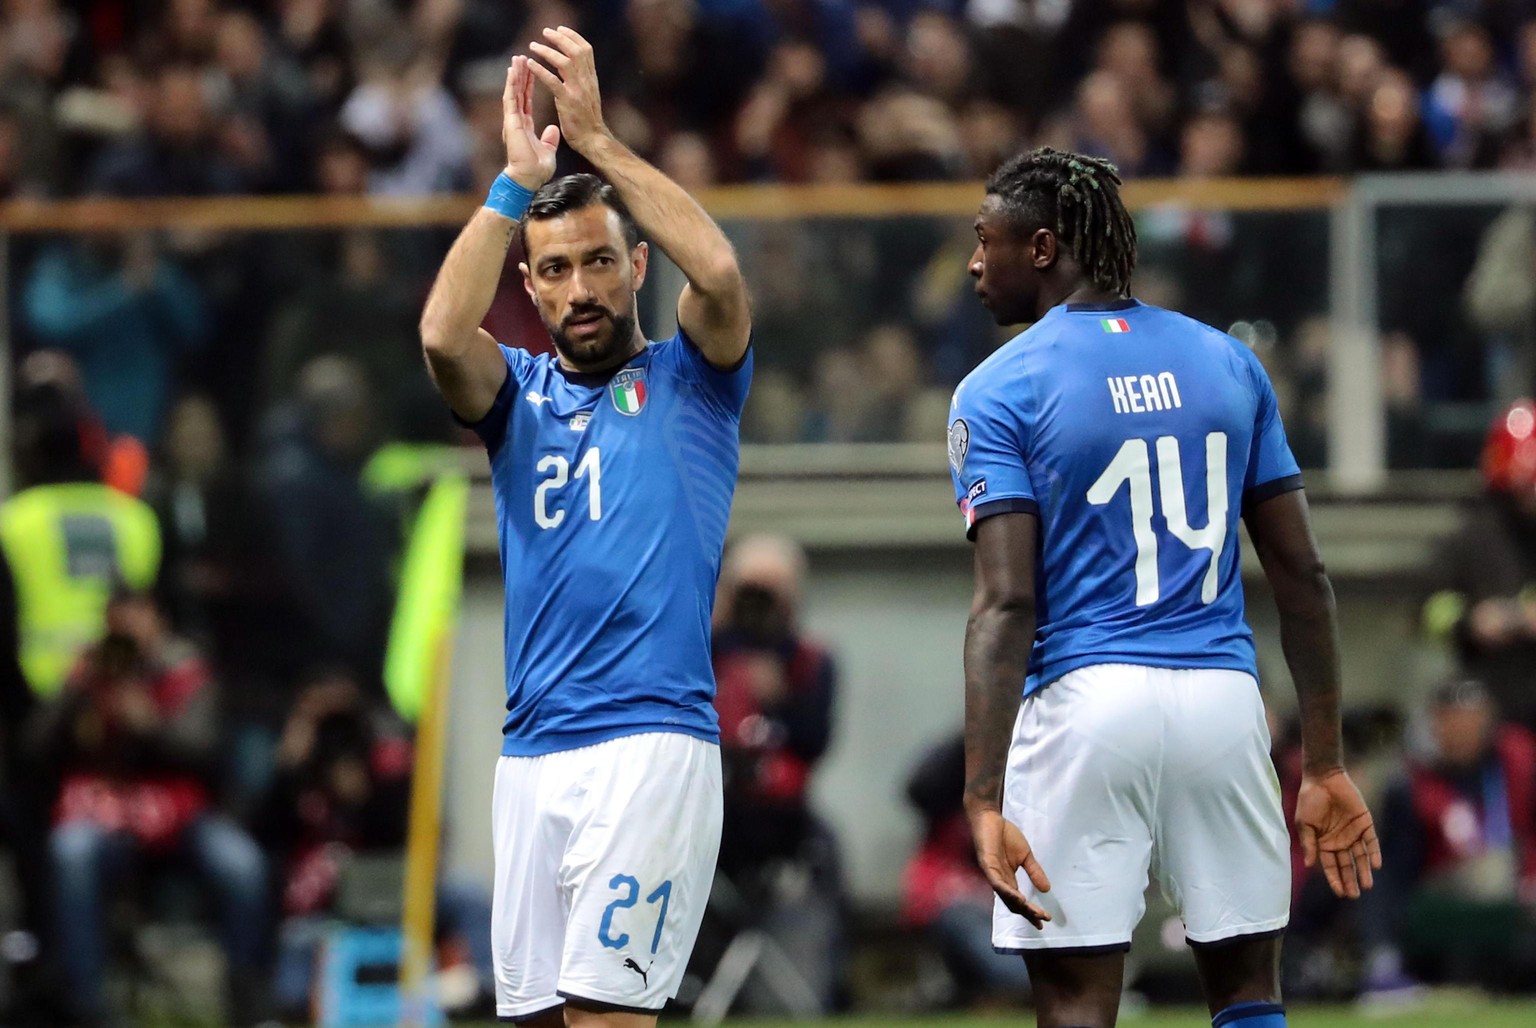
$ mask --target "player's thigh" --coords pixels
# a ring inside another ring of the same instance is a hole
[[[491,936],[498,1016],[536,1025],[559,1024],[561,1000],[557,991],[567,912],[559,887],[559,871],[566,845],[559,809],[564,789],[558,769],[550,770],[564,755],[554,754],[543,757],[501,757],[497,762],[492,802],[492,822],[494,863]]]
[[[1278,1003],[1282,1000],[1279,973],[1282,938],[1277,935],[1239,938],[1214,944],[1198,944],[1192,947],[1203,991],[1212,1016],[1235,1005],[1245,1003]]]
[[[565,1012],[565,1028],[650,1028],[656,1024],[658,1019],[656,1014],[640,1014],[586,1009],[575,1003],[568,1003]]]
[[[1289,919],[1290,885],[1289,835],[1282,812],[1278,780],[1269,753],[1269,736],[1257,687],[1251,676],[1228,670],[1164,671],[1169,741],[1156,815],[1158,878],[1164,892],[1180,911],[1191,943],[1209,943],[1280,932]]]
[[[627,737],[592,749],[600,752],[562,870],[562,885],[569,897],[570,914],[565,937],[560,980],[560,993],[581,1008],[610,1013],[655,1014],[678,990],[707,906],[719,848],[722,813],[721,767],[718,747],[684,734],[658,733]]]
[[[1026,953],[1024,957],[1028,968],[1039,1028],[1113,1028],[1116,1022],[1123,985],[1125,952],[1086,954],[1047,950]]]
[[[1004,791],[1004,815],[1023,831],[1051,882],[1051,892],[1039,894],[1021,872],[1019,886],[1052,915],[1052,920],[1039,930],[997,904],[994,919],[994,945],[1001,950],[1125,948],[1142,914],[1152,845],[1151,815],[1159,750],[1155,696],[1146,686],[1146,669],[1114,664],[1075,670],[1025,700],[1018,717]]]

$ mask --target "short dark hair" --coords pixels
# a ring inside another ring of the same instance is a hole
[[[613,186],[595,175],[586,172],[564,176],[550,181],[536,191],[525,214],[518,227],[519,241],[525,255],[527,254],[527,225],[533,221],[553,219],[595,204],[601,204],[615,211],[619,216],[628,248],[633,249],[640,241],[639,226]]]
[[[1136,230],[1119,194],[1120,180],[1116,166],[1106,160],[1043,147],[1018,154],[1003,164],[987,181],[987,194],[1000,198],[1005,213],[1016,229],[1030,233],[1042,227],[1051,229],[1094,285],[1117,294],[1127,293],[1136,258]]]

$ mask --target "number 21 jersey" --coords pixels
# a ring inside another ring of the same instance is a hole
[[[474,428],[490,454],[506,599],[504,634],[508,713],[503,726],[503,755],[532,757],[644,732],[676,732],[718,742],[710,651],[711,614],[739,461],[739,423],[751,376],[751,351],[736,370],[712,368],[682,331],[649,346],[620,368],[596,376],[567,372],[554,357],[500,347],[510,370],[491,410]]]
[[[1125,299],[1108,305],[1059,305],[979,365],[957,388],[950,414],[948,448],[956,495],[970,535],[984,518],[1012,511],[1036,514],[1041,528],[1036,571],[1037,628],[1025,694],[1087,664],[1123,663],[1170,668],[1222,668],[1257,673],[1252,635],[1244,619],[1237,524],[1244,509],[1303,485],[1286,440],[1272,387],[1256,357],[1236,339],[1180,314]]]

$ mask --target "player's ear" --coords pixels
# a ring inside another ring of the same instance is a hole
[[[641,288],[646,278],[648,267],[648,244],[642,241],[635,246],[631,253],[631,257],[633,280],[633,288],[636,292]]]
[[[1039,228],[1030,239],[1029,250],[1032,266],[1038,271],[1045,271],[1055,264],[1058,256],[1058,240],[1054,233],[1045,228]]]
[[[525,290],[530,298],[536,302],[537,300],[532,280],[530,266],[525,262],[519,262],[518,267],[522,275]]]

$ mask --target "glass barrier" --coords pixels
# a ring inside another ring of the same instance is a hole
[[[393,439],[465,441],[432,392],[420,362],[414,325],[433,276],[474,200],[448,196],[417,203],[282,199],[0,206],[0,250],[5,268],[4,318],[12,364],[39,348],[59,348],[73,355],[110,434],[131,434],[156,454],[166,449],[173,405],[186,395],[209,399],[236,455],[249,458],[297,401],[303,367],[323,355],[348,359],[316,374],[357,381],[369,400],[363,433],[372,445]],[[958,380],[1013,333],[995,326],[974,296],[967,270],[978,185],[722,190],[703,198],[735,243],[754,294],[757,375],[742,436],[750,444],[941,444],[949,395]],[[1327,463],[1332,235],[1343,190],[1337,181],[1278,181],[1132,183],[1126,190],[1141,236],[1136,294],[1230,331],[1255,349],[1272,372],[1298,457],[1310,469]],[[550,344],[510,260],[486,326],[503,341],[540,350]],[[651,276],[637,303],[641,323],[654,338],[673,332],[681,275],[656,253]]]
[[[1376,323],[1380,338],[1383,399],[1386,410],[1388,463],[1393,469],[1475,467],[1483,437],[1496,408],[1518,396],[1530,395],[1536,382],[1536,207],[1490,202],[1447,204],[1381,204],[1374,210]]]
[[[742,429],[747,443],[864,443],[939,442],[952,389],[971,369],[1018,330],[997,327],[975,296],[967,264],[976,244],[970,215],[724,220],[753,291],[756,374]],[[1143,210],[1137,219],[1141,242],[1134,292],[1146,301],[1177,309],[1231,332],[1256,349],[1276,380],[1298,457],[1307,468],[1325,461],[1328,301],[1328,211],[1228,212],[1163,205]],[[670,305],[680,284],[674,269],[653,258],[648,325],[670,325]]]
[[[10,241],[10,323],[13,354],[54,347],[74,355],[108,432],[133,434],[152,450],[162,449],[176,399],[190,394],[210,398],[238,452],[252,453],[296,400],[306,365],[326,355],[346,358],[369,399],[362,432],[370,439],[449,440],[457,435],[422,370],[415,323],[434,274],[457,229],[445,226],[254,230],[134,230],[16,235]],[[954,215],[725,219],[754,293],[757,376],[742,432],[747,443],[889,443],[941,441],[950,391],[969,370],[1013,333],[996,327],[974,296],[966,266],[975,244],[969,216]],[[1307,256],[1326,249],[1327,212],[1224,212],[1162,206],[1142,211],[1137,294],[1233,332],[1256,348],[1273,370],[1304,465],[1323,460],[1320,396],[1325,377],[1326,265]],[[505,343],[547,349],[550,345],[510,260],[487,325]],[[639,302],[640,321],[654,337],[672,331],[681,276],[658,256]]]

